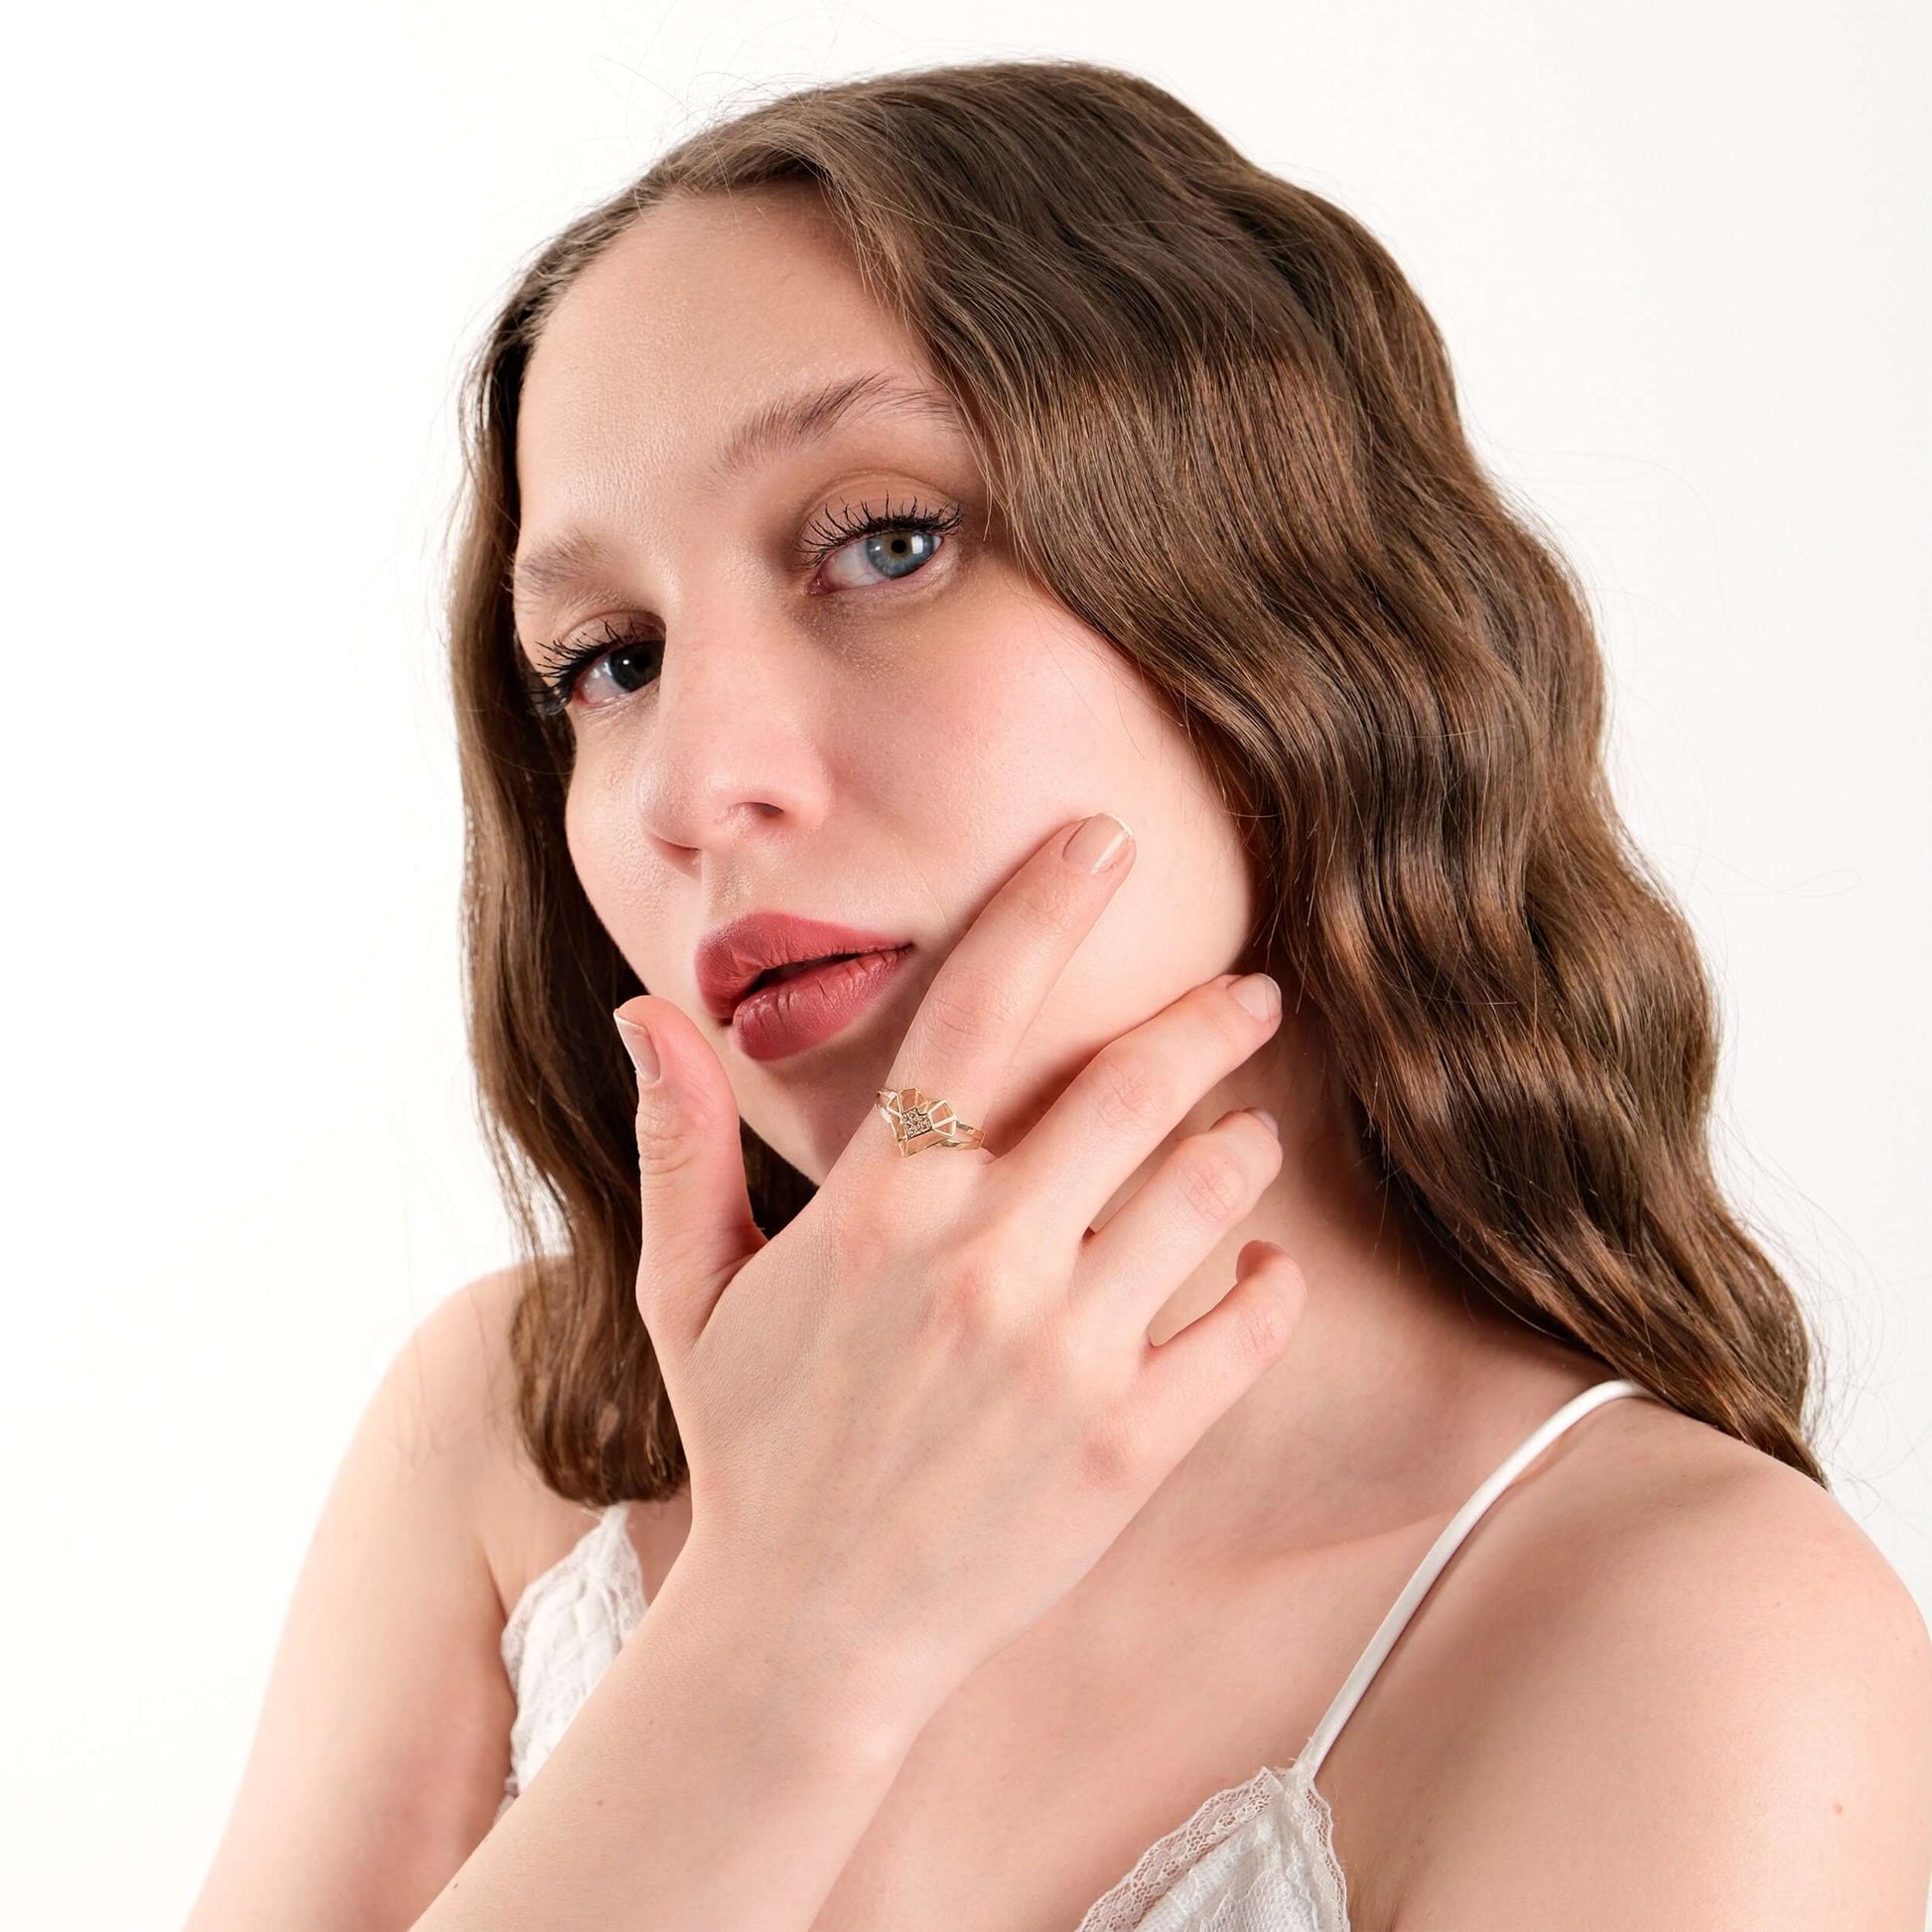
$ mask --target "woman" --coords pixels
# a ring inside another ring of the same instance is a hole
[[[1160,88],[1091,65],[1005,62],[812,89],[699,134],[544,249],[500,314],[474,371],[469,504],[451,624],[467,797],[474,1040],[487,1114],[529,1256],[433,1314],[370,1405],[306,1564],[240,1798],[191,1932],[257,1924],[1098,1932],[1920,1925],[1932,1862],[1932,1656],[1905,1589],[1827,1490],[1806,1432],[1812,1355],[1794,1297],[1719,1195],[1705,1151],[1715,1030],[1693,942],[1623,840],[1602,779],[1600,662],[1577,585],[1473,462],[1437,331],[1384,250],[1339,209],[1256,169]]]

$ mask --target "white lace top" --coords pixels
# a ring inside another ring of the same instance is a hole
[[[1328,1749],[1426,1593],[1468,1532],[1499,1494],[1562,1432],[1604,1401],[1648,1392],[1629,1380],[1608,1380],[1588,1388],[1546,1420],[1489,1474],[1442,1532],[1397,1598],[1298,1758],[1286,1768],[1262,1767],[1246,1782],[1212,1794],[1191,1816],[1156,1842],[1084,1915],[1074,1932],[1349,1932],[1345,1880],[1333,1853],[1329,1808],[1312,1781]],[[499,1819],[536,1773],[647,1607],[642,1582],[626,1526],[628,1504],[620,1501],[601,1512],[595,1525],[563,1559],[531,1582],[516,1603],[503,1632],[500,1651],[518,1706],[510,1740],[511,1767],[496,1815]]]

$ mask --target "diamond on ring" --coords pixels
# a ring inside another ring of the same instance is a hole
[[[952,1106],[909,1087],[901,1089],[881,1089],[878,1093],[879,1107],[893,1129],[897,1152],[903,1157],[934,1146],[972,1148],[982,1145],[981,1130],[960,1123]]]

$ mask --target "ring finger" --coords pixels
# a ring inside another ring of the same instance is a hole
[[[1250,1058],[1279,1030],[1280,992],[1266,974],[1251,974],[1239,979],[1230,974],[1194,987],[1150,1019],[1101,1048],[991,1172],[1020,1197],[1035,1204],[1035,1224],[1046,1238],[1074,1242],[1211,1089]]]
[[[1250,1211],[1282,1167],[1283,1155],[1277,1133],[1250,1108],[1229,1111],[1207,1129],[1178,1141],[1147,1182],[1084,1244],[1069,1293],[1072,1301],[1093,1303],[1109,1326],[1130,1323],[1140,1337],[1164,1305]]]

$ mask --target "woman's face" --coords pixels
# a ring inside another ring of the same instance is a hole
[[[515,610],[518,637],[540,671],[584,643],[602,652],[577,674],[567,707],[576,742],[567,812],[568,848],[592,906],[647,990],[686,1011],[716,1049],[753,1131],[815,1182],[867,1117],[919,1001],[952,946],[1015,868],[1066,822],[1105,809],[1135,830],[1135,865],[1060,978],[1002,1093],[977,1111],[995,1152],[1011,1144],[1101,1045],[1235,962],[1254,911],[1247,860],[1201,764],[1120,653],[1018,572],[997,541],[981,475],[912,343],[874,305],[811,191],[787,188],[731,200],[676,200],[649,210],[570,287],[542,334],[526,371],[515,451],[522,507]],[[827,1039],[778,1052],[707,1009],[697,972],[699,941],[723,923],[762,909],[830,921],[910,943],[875,998]],[[861,376],[878,386],[811,434],[739,439],[766,411]],[[937,517],[950,527],[848,534],[873,515]]]

